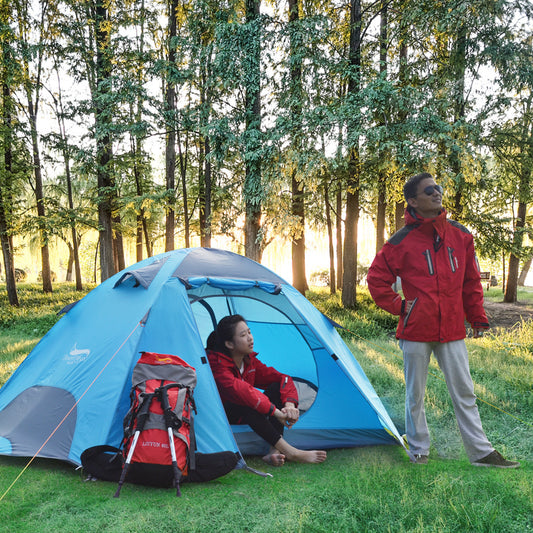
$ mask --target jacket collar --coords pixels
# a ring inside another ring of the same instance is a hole
[[[419,215],[412,207],[408,206],[405,211],[404,218],[406,226],[414,226],[419,228],[425,232],[431,233],[435,230],[442,238],[444,235],[446,226],[447,214],[446,210],[442,208],[438,216],[434,218],[425,218]]]
[[[229,366],[236,366],[234,360],[228,355],[222,352],[211,350],[210,353],[214,356],[218,357],[218,360],[223,362]],[[244,361],[245,365],[249,365],[252,358],[254,358],[257,356],[257,352],[253,352],[244,357],[243,361]]]

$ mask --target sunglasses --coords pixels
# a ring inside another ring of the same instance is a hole
[[[442,186],[438,185],[430,185],[426,187],[425,187],[422,192],[429,196],[433,195],[434,191],[436,191],[440,194],[442,195],[443,191],[443,190]]]

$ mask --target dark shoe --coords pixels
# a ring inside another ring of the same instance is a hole
[[[472,465],[477,466],[491,467],[504,468],[518,468],[521,464],[518,462],[510,461],[505,459],[498,451],[495,450],[488,455],[472,463]]]
[[[429,456],[425,455],[416,454],[415,456],[414,454],[415,464],[428,464],[428,457]]]

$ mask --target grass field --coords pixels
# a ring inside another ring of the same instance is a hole
[[[28,464],[28,459],[0,457],[0,532],[88,532],[135,533],[196,531],[201,532],[517,532],[533,531],[533,323],[526,323],[511,332],[467,340],[480,412],[486,431],[494,446],[510,458],[522,461],[518,471],[471,467],[464,454],[447,392],[438,368],[432,364],[426,400],[433,445],[428,466],[412,465],[399,445],[330,450],[326,463],[319,465],[288,464],[278,469],[270,468],[273,478],[264,478],[239,470],[209,483],[183,486],[180,500],[173,491],[125,484],[119,499],[114,499],[115,484],[104,482],[85,482],[83,473],[67,464],[39,459]],[[308,296],[326,314],[347,328],[342,334],[400,429],[403,424],[403,385],[402,362],[397,344],[391,335],[395,320],[374,307],[364,290],[360,292],[360,310],[347,312],[340,307],[338,297],[330,297],[325,291],[315,291]],[[21,286],[22,309],[12,309],[5,303],[5,292],[0,286],[0,386],[40,338],[57,319],[55,312],[77,297],[71,286],[59,284],[52,295],[44,296],[35,285]],[[259,458],[246,458],[251,466],[266,470]],[[348,409],[352,406],[332,406],[332,409]]]

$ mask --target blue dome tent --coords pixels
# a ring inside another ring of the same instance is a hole
[[[205,342],[217,321],[225,315],[238,313],[245,317],[253,333],[257,350],[262,361],[294,377],[301,388],[303,413],[298,423],[286,433],[286,439],[297,448],[308,449],[403,443],[398,431],[363,371],[328,319],[288,283],[264,266],[232,252],[208,248],[193,248],[172,251],[141,261],[108,279],[67,310],[65,314],[37,345],[0,390],[0,455],[53,458],[79,465],[81,453],[87,448],[103,444],[118,446],[122,438],[122,420],[129,407],[132,370],[142,351],[175,354],[197,369],[198,381],[195,396],[198,412],[195,423],[198,452],[206,453],[228,450],[248,454],[264,453],[266,445],[246,426],[229,427],[205,353]]]

